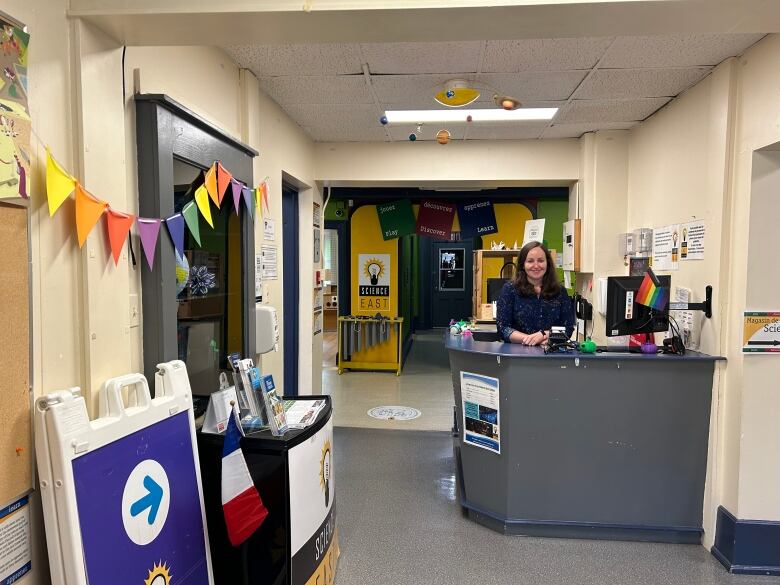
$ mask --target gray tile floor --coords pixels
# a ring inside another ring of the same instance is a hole
[[[581,585],[632,584],[696,585],[700,584],[779,585],[780,578],[729,575],[703,546],[580,540],[550,539],[504,536],[482,527],[462,516],[456,497],[451,435],[444,432],[406,431],[351,428],[335,428],[338,531],[341,551],[335,585],[408,584],[432,584],[489,585],[522,583],[532,585],[576,584]]]

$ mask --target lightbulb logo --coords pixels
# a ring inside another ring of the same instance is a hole
[[[169,585],[171,578],[168,568],[161,560],[159,564],[155,563],[152,570],[150,570],[148,578],[144,580],[144,585]]]
[[[326,508],[329,504],[331,477],[331,443],[327,439],[322,448],[320,464],[320,483],[324,493],[325,503]]]
[[[372,286],[376,286],[378,284],[380,277],[384,276],[385,272],[384,266],[381,260],[372,257],[364,266],[365,275],[368,277]]]

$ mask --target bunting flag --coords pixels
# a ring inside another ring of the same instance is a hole
[[[232,195],[234,206],[235,212],[238,216],[240,207],[241,195],[243,185],[235,179],[232,179],[231,182]]]
[[[212,228],[214,227],[209,204],[209,191],[202,184],[196,191],[194,197],[196,204],[202,215],[207,222]]]
[[[231,182],[232,178],[232,174],[223,167],[220,162],[216,162],[217,172],[217,180],[218,202],[218,207],[221,207],[221,204],[227,189]]]
[[[203,186],[217,207],[220,207],[220,196],[218,191],[217,178],[217,168],[215,163],[205,174]],[[197,190],[196,192],[196,201],[197,199]]]
[[[82,248],[89,234],[108,206],[106,202],[99,200],[82,188],[80,184],[76,183],[76,201],[75,206],[77,235],[80,249]]]
[[[115,263],[117,266],[121,251],[135,217],[134,215],[115,211],[109,207],[107,211],[107,224],[109,241]]]
[[[423,236],[428,236],[434,239],[445,240],[450,240],[456,209],[454,205],[436,200],[423,200],[420,205],[417,220],[417,234]]]
[[[254,196],[254,191],[246,187],[242,187],[242,193],[247,210],[249,211],[250,217],[253,215],[254,201],[253,202]]]
[[[137,221],[140,238],[143,250],[150,270],[152,270],[155,256],[155,252],[161,223],[161,219],[155,218],[144,218],[138,217]]]
[[[184,219],[181,213],[177,213],[165,219],[166,226],[173,242],[176,250],[181,257],[184,253]]]
[[[75,179],[68,174],[52,156],[47,146],[46,182],[48,205],[50,216],[52,216],[73,191],[75,187]]]
[[[266,212],[270,212],[269,199],[269,193],[267,181],[267,177],[259,187],[260,194],[262,194],[262,199],[263,207],[265,208]]]
[[[189,201],[182,209],[182,214],[189,230],[199,247],[201,245],[199,229],[198,210],[194,201]]]

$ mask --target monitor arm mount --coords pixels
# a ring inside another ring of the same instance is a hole
[[[669,310],[674,310],[703,311],[706,317],[711,319],[712,315],[712,286],[708,284],[705,288],[705,298],[704,302],[697,303],[675,302],[669,302]]]

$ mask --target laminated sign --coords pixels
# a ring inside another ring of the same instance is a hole
[[[359,254],[358,261],[358,267],[359,273],[358,280],[359,310],[364,311],[389,311],[390,283],[390,264],[391,260],[389,254]]]
[[[775,353],[780,354],[780,311],[776,312],[754,312],[744,312],[743,331],[743,353]]]

